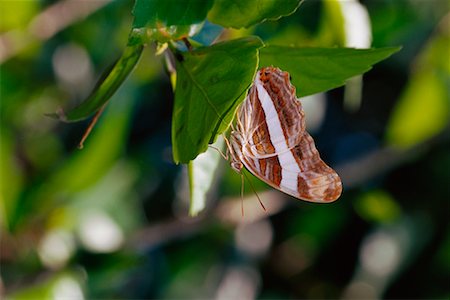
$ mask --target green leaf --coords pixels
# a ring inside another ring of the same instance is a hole
[[[213,3],[213,0],[136,0],[133,12],[135,18],[133,24],[133,31],[141,34],[143,39],[148,40],[156,40],[160,42],[165,42],[191,36],[195,34],[200,30],[208,12]]]
[[[177,77],[174,109],[172,123],[172,138],[174,161],[186,163],[193,159],[200,153],[205,151],[209,143],[213,143],[218,135],[225,131],[231,122],[237,106],[243,101],[246,92],[252,81],[258,65],[258,49],[263,45],[261,40],[255,36],[220,43],[183,54],[182,62],[177,62]]]
[[[221,157],[217,150],[209,147],[206,152],[199,154],[194,160],[189,162],[188,170],[189,174],[190,196],[190,203],[189,214],[192,216],[196,216],[205,208],[206,204],[205,204],[207,195],[213,183],[214,177],[214,173],[219,165]],[[224,144],[224,140],[219,137],[213,146],[218,149],[223,149]]]
[[[346,41],[345,22],[343,11],[345,3],[339,0],[329,0],[323,1],[322,12],[320,18],[320,23],[318,31],[316,37],[315,35],[316,44],[322,46],[345,46]]]
[[[260,50],[260,67],[269,66],[275,66],[290,73],[293,85],[296,86],[297,96],[301,97],[325,91],[344,85],[346,80],[356,75],[358,75],[370,70],[372,65],[387,58],[394,53],[400,50],[400,47],[391,47],[375,49],[332,48],[298,48],[279,46],[269,46]]]
[[[68,112],[60,111],[55,114],[51,114],[48,116],[56,117],[65,122],[72,122],[82,120],[88,117],[100,109],[114,94],[136,65],[141,55],[143,49],[143,45],[136,45],[132,46],[127,46],[121,57],[115,64],[112,69],[105,73],[90,96],[81,104]]]
[[[239,28],[248,27],[269,20],[276,20],[282,17],[294,13],[303,0],[282,0],[282,4],[280,0],[216,0],[211,10],[208,15],[208,19],[212,22],[227,27]]]

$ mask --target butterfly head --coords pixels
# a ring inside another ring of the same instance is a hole
[[[241,173],[243,166],[243,165],[240,161],[236,160],[235,161],[232,157],[232,160],[230,164],[232,169],[238,173]]]

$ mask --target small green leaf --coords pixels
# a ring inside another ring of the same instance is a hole
[[[63,121],[72,122],[82,120],[88,117],[100,109],[113,95],[130,73],[139,60],[143,49],[143,45],[136,45],[132,46],[127,46],[121,57],[115,64],[112,69],[105,73],[90,96],[82,103],[78,106],[66,113],[62,111],[52,115]]]
[[[208,19],[212,22],[227,27],[239,28],[248,27],[269,20],[276,20],[282,17],[294,13],[303,0],[282,0],[282,4],[280,0],[248,0],[244,1],[240,0],[216,0],[211,10],[208,15]]]
[[[375,49],[332,48],[298,48],[279,46],[269,46],[260,50],[260,67],[269,66],[275,66],[290,73],[293,85],[296,87],[298,97],[301,97],[325,91],[344,85],[346,80],[356,75],[358,75],[370,70],[372,65],[387,58],[394,53],[400,50],[400,47],[390,47]]]
[[[190,161],[188,169],[189,173],[190,197],[190,204],[189,213],[192,217],[198,215],[205,207],[206,197],[213,183],[214,178],[214,174],[219,165],[221,157],[219,153],[214,148],[210,148],[205,152],[200,154],[192,161]],[[214,145],[218,149],[223,149],[224,141],[222,138],[218,138]]]
[[[243,100],[246,92],[252,81],[258,65],[258,49],[263,46],[262,41],[256,37],[247,37],[240,39],[219,43],[209,47],[200,48],[191,52],[185,53],[181,61],[177,63],[177,77],[174,109],[172,123],[172,138],[174,161],[186,163],[193,159],[200,153],[205,151],[209,143],[213,143],[218,135],[227,129],[232,120],[236,108]]]
[[[133,32],[141,32],[144,40],[156,40],[160,42],[165,42],[191,36],[195,34],[200,30],[208,12],[214,0],[136,0],[133,12],[135,18],[133,24]],[[145,30],[135,30],[145,28]]]

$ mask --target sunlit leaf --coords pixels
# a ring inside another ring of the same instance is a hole
[[[156,40],[160,42],[166,42],[170,40],[175,40],[194,35],[200,30],[208,12],[212,5],[213,0],[185,0],[181,1],[177,0],[136,0],[133,12],[135,18],[133,24],[133,31],[141,34],[144,40]]]
[[[189,213],[192,217],[197,215],[206,207],[206,198],[212,184],[213,184],[214,174],[220,162],[221,157],[217,150],[210,147],[206,152],[202,153],[196,157],[193,161],[189,162],[189,174],[190,196],[190,206]],[[212,145],[218,149],[222,149],[224,144],[224,140],[220,138]]]
[[[216,0],[211,10],[208,15],[208,19],[212,22],[223,26],[237,28],[248,27],[267,20],[276,20],[284,16],[292,14],[299,6],[303,0],[283,0],[282,3],[278,0],[248,0],[244,1],[234,0]]]
[[[135,45],[133,46],[127,46],[120,59],[115,64],[112,69],[106,72],[95,88],[90,96],[81,104],[68,112],[60,111],[53,115],[63,121],[70,122],[82,120],[88,117],[100,109],[113,95],[121,85],[136,65],[141,55],[143,49],[143,45]]]
[[[395,201],[390,194],[385,191],[381,190],[374,190],[361,195],[358,200],[355,204],[357,212],[364,218],[370,221],[381,222],[389,222],[393,221],[397,219],[401,216],[401,210],[399,206]]]
[[[316,39],[318,45],[325,46],[345,46],[346,38],[345,26],[345,22],[342,7],[344,5],[342,1],[334,0],[329,0],[327,1],[323,1],[323,5],[322,12],[320,20],[320,27]]]
[[[297,95],[301,97],[329,90],[344,85],[346,80],[356,75],[361,74],[371,69],[372,65],[387,58],[394,53],[401,49],[398,47],[394,47],[374,49],[332,48],[298,48],[279,46],[268,46],[260,50],[260,67],[269,66],[275,66],[290,73],[293,85],[296,86]]]
[[[258,37],[248,37],[240,39],[219,43],[212,46],[203,48],[184,54],[183,59],[177,63],[177,77],[174,109],[172,123],[172,135],[173,153],[175,162],[186,163],[193,159],[200,153],[205,151],[208,144],[214,142],[217,135],[226,130],[231,122],[236,108],[244,98],[245,94],[253,79],[258,63],[257,50],[263,45]]]
[[[450,111],[450,100],[449,96],[450,76],[450,61],[448,58],[448,53],[450,41],[450,31],[444,21],[440,29],[425,48],[414,65],[413,73],[407,86],[393,112],[387,128],[387,132],[386,139],[389,144],[402,147],[409,147],[421,142],[439,133],[449,123]]]

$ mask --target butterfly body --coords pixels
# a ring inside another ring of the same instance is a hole
[[[297,198],[313,202],[330,202],[335,200],[340,196],[342,189],[341,181],[337,173],[322,161],[312,138],[305,130],[305,117],[300,101],[296,98],[295,89],[290,82],[288,73],[272,67],[263,68],[258,72],[246,98],[237,112],[237,125],[236,130],[232,131],[230,139],[232,159],[230,166],[239,173],[243,166],[260,179],[275,188]]]

